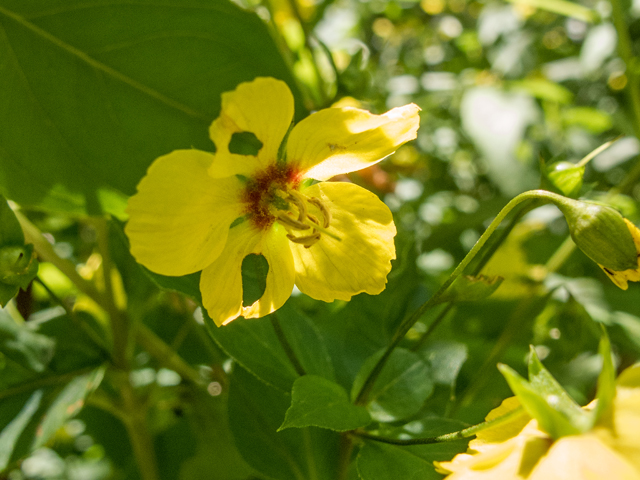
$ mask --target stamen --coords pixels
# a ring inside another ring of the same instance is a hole
[[[302,222],[307,214],[307,209],[306,204],[302,195],[294,190],[291,190],[289,193],[288,199],[292,201],[295,204],[299,211],[298,221]]]
[[[321,233],[317,232],[309,236],[295,237],[294,235],[288,234],[286,235],[289,240],[295,243],[301,244],[308,248],[319,241],[321,237]]]
[[[303,223],[290,217],[290,216],[285,213],[279,213],[277,216],[277,220],[284,224],[293,228],[300,230],[306,230],[310,228],[310,226]]]
[[[330,210],[326,207],[324,203],[320,201],[317,197],[309,197],[308,202],[315,206],[322,212],[324,220],[323,225],[324,228],[328,228],[332,219]]]

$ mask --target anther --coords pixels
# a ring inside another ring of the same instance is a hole
[[[317,232],[313,234],[308,236],[297,237],[291,234],[286,235],[289,240],[295,243],[301,244],[307,248],[308,248],[319,241],[321,237],[321,233]]]
[[[308,201],[313,205],[317,207],[322,213],[323,217],[323,227],[327,229],[330,225],[331,219],[331,213],[329,209],[319,199],[315,197],[311,197]]]
[[[310,228],[310,226],[292,218],[284,213],[279,213],[277,216],[277,220],[286,225],[299,230],[306,230]]]

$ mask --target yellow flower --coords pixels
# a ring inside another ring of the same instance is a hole
[[[522,429],[522,416],[504,425],[479,433],[477,439],[469,443],[469,453],[456,455],[451,462],[436,462],[436,468],[440,473],[449,474],[447,480],[640,480],[640,364],[627,370],[621,376],[633,377],[633,385],[622,386],[619,380],[613,407],[613,415],[611,420],[602,419],[593,429],[583,434],[566,436],[554,440],[539,428],[536,420],[530,420]],[[519,402],[512,396],[486,418],[494,418],[516,408]],[[586,409],[593,409],[596,402],[592,402]],[[520,431],[514,435],[513,426]],[[509,431],[506,437],[499,432]]]
[[[337,299],[348,300],[357,293],[379,294],[384,288],[395,252],[393,239],[396,231],[390,211],[373,193],[350,183],[322,182],[338,174],[354,171],[373,165],[416,136],[419,125],[418,107],[412,103],[378,116],[355,108],[330,108],[313,113],[290,130],[294,106],[293,96],[285,83],[271,78],[257,78],[223,94],[220,116],[211,124],[209,134],[216,147],[216,154],[195,150],[177,150],[154,161],[128,205],[129,222],[126,227],[133,257],[155,273],[176,276],[202,271],[200,285],[204,307],[216,324],[223,325],[238,317],[253,318],[264,316],[281,307],[290,295],[294,285],[313,298],[329,302]],[[264,295],[252,305],[244,306],[241,269],[243,259],[251,254],[262,254],[269,264]],[[263,144],[256,156],[230,153],[229,146],[233,134],[249,131]],[[313,185],[308,179],[322,181]]]
[[[632,281],[636,282],[640,281],[640,230],[632,223],[626,219],[624,220],[631,233],[638,255],[638,268],[621,271],[616,271],[606,268],[601,265],[599,265],[611,280],[620,288],[624,290],[628,290],[628,281]]]

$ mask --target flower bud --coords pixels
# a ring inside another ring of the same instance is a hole
[[[622,271],[638,268],[638,252],[631,232],[624,218],[613,208],[599,203],[573,200],[564,197],[554,202],[563,213],[568,224],[571,236],[578,247],[590,258],[604,268],[613,271]]]

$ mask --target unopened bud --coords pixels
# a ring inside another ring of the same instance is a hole
[[[621,214],[611,207],[590,201],[578,201],[564,198],[553,201],[563,213],[568,224],[571,236],[578,247],[590,258],[604,268],[614,271],[621,271],[638,268],[638,252],[632,235],[627,224]]]

